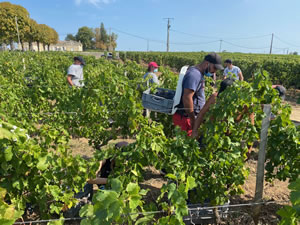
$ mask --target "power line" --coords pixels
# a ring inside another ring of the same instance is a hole
[[[272,48],[275,49],[280,50],[289,49],[289,47],[278,48],[274,47]]]
[[[157,40],[143,37],[138,35],[133,34],[123,31],[120,30],[115,28],[110,28],[116,31],[117,32],[125,34],[129,36],[130,36],[144,40],[154,42],[165,44],[166,42],[161,40]]]
[[[152,42],[163,43],[161,44],[166,44],[166,42],[161,40],[158,40],[147,38],[137,35],[122,31],[118,29],[112,28],[113,29],[118,32],[121,33],[134,37],[144,40]],[[175,45],[194,45],[207,44],[217,42],[220,40],[214,40],[216,41],[202,42],[170,42],[170,44]]]
[[[220,39],[220,37],[206,36],[199,35],[191,34],[184,32],[172,29],[169,30],[177,33],[179,33],[184,34],[190,36],[202,38],[213,39]]]
[[[149,51],[149,42],[152,42],[162,44],[167,44],[167,47],[171,44],[173,45],[192,46],[200,45],[209,44],[220,42],[220,49],[222,45],[222,42],[226,43],[233,46],[246,49],[255,50],[266,49],[271,47],[250,47],[233,43],[228,41],[229,40],[240,40],[253,39],[257,39],[261,38],[268,37],[273,34],[268,34],[256,36],[244,37],[235,38],[231,37],[228,37],[224,39],[219,37],[212,36],[208,36],[192,34],[172,29],[170,29],[170,25],[168,22],[168,33],[170,31],[194,37],[201,38],[211,39],[215,39],[216,40],[205,42],[172,42],[168,41],[169,39],[168,37],[167,42],[162,40],[153,39],[134,34],[123,31],[116,28],[110,28],[117,32],[143,40],[147,41],[147,51]],[[296,45],[283,40],[276,35],[272,36],[285,44],[292,46],[300,48],[300,45]],[[272,46],[273,49],[279,49],[283,50],[288,49],[288,47],[282,48],[276,48]],[[59,35],[76,34],[74,33],[68,33],[66,34],[61,34]],[[168,18],[171,19],[173,18]],[[168,51],[168,47],[167,48]]]
[[[265,35],[256,36],[248,37],[234,38],[225,38],[228,40],[235,40],[250,39],[257,39],[265,37],[268,37],[273,34],[267,34]]]
[[[196,45],[209,44],[219,42],[221,41],[231,45],[234,46],[247,49],[265,49],[270,47],[249,47],[238,45],[235,44],[224,40],[225,39],[220,39],[216,40],[207,42],[198,42],[200,43],[194,42],[189,43],[185,42],[169,42],[169,44],[176,45]],[[138,35],[132,34],[115,28],[111,28],[120,33],[121,33],[137,38],[148,41],[147,42],[147,47],[149,42],[149,41],[163,44],[165,44],[167,43],[161,40],[158,40],[146,38]],[[174,31],[180,33],[182,33],[193,36],[209,38],[215,38],[217,37],[202,36],[189,34],[184,32],[178,31],[171,29],[170,30],[170,31]],[[261,36],[252,37],[244,38],[245,39],[254,38],[265,37],[269,35],[263,35]]]
[[[191,43],[193,42],[189,43],[185,43],[183,42],[184,43],[176,42],[172,42],[169,44],[176,45],[196,45],[209,44],[219,42],[219,40],[214,40],[216,41],[203,42],[199,42]]]
[[[169,29],[172,31],[178,33],[184,34],[190,36],[201,38],[215,39],[219,39],[234,40],[251,39],[256,39],[270,36],[272,34],[266,34],[257,36],[245,37],[236,38],[226,37],[227,38],[223,37],[209,36],[208,36],[192,34],[176,30],[172,29]]]
[[[147,41],[147,50],[149,50],[149,42],[154,42],[164,44],[166,44],[166,42],[162,40],[158,40],[152,39],[145,37],[144,37],[134,34],[123,31],[120,30],[115,28],[110,28],[112,29],[119,33],[125,34],[129,36],[130,36]],[[196,45],[209,44],[217,42],[219,42],[219,40],[214,40],[216,41],[200,42],[169,42],[169,44],[176,45]]]
[[[224,40],[222,41],[230,45],[242,48],[249,49],[269,49],[269,47],[248,47],[234,44],[230,42]]]
[[[293,44],[283,40],[276,35],[274,35],[275,38],[284,43],[291,46],[300,48],[300,46],[298,45]]]
[[[144,40],[148,41],[147,42],[147,46],[148,46],[148,42],[154,42],[164,44],[166,44],[166,42],[161,40],[150,39],[148,38],[133,34],[123,31],[120,30],[115,28],[111,28],[113,29],[117,32],[125,34],[129,36],[130,36]],[[219,40],[214,40],[216,41],[202,42],[169,42],[169,44],[176,45],[197,45],[208,44],[212,43],[219,42]]]

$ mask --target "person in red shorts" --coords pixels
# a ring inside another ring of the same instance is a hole
[[[223,70],[222,62],[221,57],[215,53],[211,53],[206,55],[203,61],[199,64],[195,66],[190,67],[186,73],[183,79],[182,86],[183,93],[179,104],[176,112],[173,116],[173,124],[180,127],[183,130],[187,132],[188,136],[192,136],[192,129],[195,122],[197,116],[200,111],[205,104],[205,94],[204,92],[205,76],[212,77],[214,73],[218,70]]]

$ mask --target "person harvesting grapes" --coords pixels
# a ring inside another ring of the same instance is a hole
[[[83,72],[83,67],[85,64],[85,62],[83,58],[79,56],[75,56],[77,57],[74,57],[74,63],[68,68],[67,77],[67,81],[70,87],[74,86],[77,87],[82,87],[84,86],[83,79],[84,81]]]
[[[150,62],[148,65],[148,69],[146,74],[145,74],[143,78],[145,79],[149,79],[150,84],[154,84],[152,83],[159,85],[159,81],[156,73],[158,72],[158,66],[156,62]],[[148,82],[146,83],[148,84]],[[148,86],[150,85],[146,85]]]
[[[182,89],[183,91],[181,99],[176,112],[173,116],[173,124],[180,127],[183,130],[187,132],[188,136],[191,136],[194,123],[195,123],[196,117],[205,104],[205,95],[204,90],[205,80],[205,76],[212,77],[214,73],[218,70],[223,70],[222,62],[221,58],[218,54],[214,53],[210,53],[204,57],[204,60],[200,63],[196,65],[189,68],[184,77],[182,84]]]
[[[243,81],[244,79],[241,69],[239,67],[235,66],[232,64],[232,60],[228,59],[224,61],[226,68],[224,70],[224,79],[229,78],[227,77],[232,78],[234,78],[232,79]]]

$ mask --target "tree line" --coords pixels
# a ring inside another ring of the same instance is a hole
[[[42,43],[45,52],[47,46],[49,51],[50,44],[56,44],[59,38],[58,33],[52,28],[45,24],[38,24],[34,19],[30,18],[29,12],[23,7],[19,5],[12,4],[8,2],[0,2],[0,44],[10,45],[11,50],[15,50],[14,42],[20,42],[23,51],[24,49],[24,43],[28,42],[30,51],[32,47],[33,42],[36,42],[38,47],[38,51],[40,51],[40,43]],[[18,36],[17,27],[19,32],[19,39]]]
[[[96,28],[94,29],[86,26],[79,28],[77,34],[75,35],[71,34],[67,34],[66,38],[64,39],[67,41],[79,41],[82,43],[83,47],[84,50],[91,49],[97,49],[107,51],[113,51],[117,47],[117,43],[116,41],[118,36],[114,33],[108,34],[107,30],[105,28],[103,23],[102,22],[100,28]]]

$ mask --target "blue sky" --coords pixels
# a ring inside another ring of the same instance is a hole
[[[170,51],[219,51],[221,38],[222,40],[221,51],[269,53],[271,34],[274,33],[273,52],[282,54],[287,52],[296,51],[300,52],[300,0],[294,0],[184,0],[57,0],[11,0],[10,3],[22,5],[29,11],[31,17],[39,23],[44,23],[54,28],[59,34],[62,41],[68,33],[76,34],[79,27],[86,26],[94,28],[99,26],[102,21],[107,29],[111,27],[113,32],[118,33],[117,50],[132,50],[144,51],[148,49],[152,51],[166,51],[167,27],[167,21],[163,18],[170,17],[175,19],[171,21],[170,42]],[[135,38],[124,33],[136,35],[146,39]],[[145,39],[149,40],[149,48]]]

